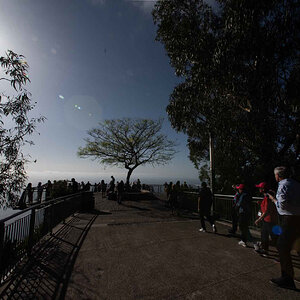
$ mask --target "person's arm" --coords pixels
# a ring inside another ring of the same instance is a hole
[[[199,195],[198,197],[198,213],[200,210],[200,203],[201,199]]]
[[[269,200],[267,203],[267,206],[264,213],[262,213],[260,217],[255,221],[255,225],[258,225],[268,214],[269,216],[269,202],[268,204]]]
[[[269,199],[274,203],[277,208],[285,209],[286,206],[288,202],[287,187],[285,186],[280,186],[278,189],[276,196],[274,196],[268,193]]]

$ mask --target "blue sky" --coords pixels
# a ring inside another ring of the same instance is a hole
[[[30,68],[29,76],[32,81],[28,88],[37,104],[33,116],[44,115],[48,120],[37,128],[40,135],[35,134],[32,138],[36,145],[25,149],[37,163],[30,163],[27,169],[31,181],[74,177],[80,180],[99,180],[114,173],[119,180],[125,176],[126,170],[101,166],[97,162],[78,158],[76,153],[79,146],[84,146],[83,138],[86,137],[86,130],[96,126],[98,122],[107,119],[128,117],[135,118],[165,118],[163,133],[179,143],[178,152],[170,164],[160,167],[139,167],[133,174],[132,180],[141,177],[159,183],[164,179],[173,178],[196,182],[198,177],[197,171],[189,160],[186,138],[183,134],[177,134],[170,126],[165,109],[168,103],[170,93],[179,81],[169,65],[169,60],[161,44],[155,41],[156,30],[151,15],[152,1],[100,0],[1,0],[0,5],[0,55],[4,55],[6,49],[10,49],[25,56]],[[74,106],[81,106],[80,110]]]

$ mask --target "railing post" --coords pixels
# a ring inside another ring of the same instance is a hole
[[[30,223],[29,232],[28,243],[28,247],[27,252],[29,256],[31,254],[32,246],[33,248],[34,239],[34,235],[35,219],[35,209],[32,209],[31,212]]]
[[[2,278],[3,266],[3,259],[4,243],[4,236],[5,226],[4,222],[0,222],[0,278]]]

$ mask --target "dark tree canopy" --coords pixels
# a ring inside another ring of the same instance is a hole
[[[89,138],[85,139],[86,143],[86,147],[79,148],[78,155],[84,158],[92,158],[98,160],[101,164],[112,165],[126,168],[128,171],[126,180],[128,184],[132,172],[139,166],[149,164],[154,166],[167,163],[172,159],[175,152],[174,148],[175,144],[164,135],[160,133],[162,125],[162,120],[157,121],[146,119],[117,119],[115,120],[106,120],[102,123],[99,123],[99,128],[94,128],[88,131]]]
[[[7,91],[0,94],[0,203],[11,205],[15,197],[15,192],[19,192],[24,186],[26,178],[25,163],[28,161],[22,152],[22,146],[33,143],[27,139],[35,130],[37,122],[42,122],[45,117],[33,118],[29,118],[28,114],[34,107],[31,98],[31,94],[25,89],[25,85],[30,81],[28,77],[28,65],[23,56],[17,54],[10,50],[8,50],[5,57],[0,57],[0,64],[2,68],[0,72],[1,91]],[[17,95],[9,94],[10,88]]]
[[[300,101],[299,97],[300,81],[300,1],[251,1],[247,0],[235,1],[215,1],[216,7],[210,7],[207,1],[195,0],[175,0],[173,1],[157,1],[153,13],[154,21],[157,26],[157,40],[163,43],[176,74],[183,78],[183,82],[176,86],[170,97],[170,102],[167,108],[168,115],[173,127],[188,134],[189,138],[190,157],[197,167],[201,168],[208,158],[208,144],[209,132],[214,138],[216,175],[220,188],[230,186],[233,181],[247,181],[251,176],[257,180],[270,179],[273,167],[283,163],[296,165],[299,154]]]

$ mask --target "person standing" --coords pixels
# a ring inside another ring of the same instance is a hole
[[[210,189],[205,182],[202,182],[201,187],[198,198],[198,210],[200,218],[201,226],[202,227],[198,230],[201,232],[206,232],[205,217],[209,222],[211,226],[214,233],[218,232],[213,219],[211,215],[212,198],[212,194]]]
[[[240,195],[237,203],[236,206],[238,210],[239,218],[239,226],[241,233],[241,240],[238,244],[244,247],[247,247],[247,242],[251,242],[254,240],[253,239],[249,230],[249,225],[251,214],[251,203],[252,199],[249,194],[245,191],[245,186],[244,184],[240,184],[235,187],[237,188]]]
[[[281,269],[281,277],[271,279],[271,283],[279,287],[295,289],[293,265],[292,264],[291,251],[293,244],[300,235],[300,183],[293,179],[289,178],[287,169],[285,166],[281,166],[274,169],[275,180],[278,182],[278,189],[275,197],[269,194],[268,195],[270,199],[274,202],[281,219],[282,232],[277,241],[277,248],[279,253]]]
[[[259,188],[259,192],[264,195],[263,201],[260,204],[260,214],[259,218],[255,221],[255,225],[262,223],[261,232],[261,248],[255,245],[255,251],[265,257],[269,256],[268,255],[269,245],[269,236],[271,236],[273,242],[275,240],[275,236],[272,231],[272,229],[277,223],[277,212],[274,203],[272,202],[267,194],[268,191],[266,182],[262,182],[255,187]]]
[[[101,180],[101,186],[102,198],[105,198],[106,196],[106,188],[107,188],[106,184],[104,180]]]
[[[33,192],[32,183],[28,183],[27,187],[26,188],[26,192],[28,199],[28,203],[31,204],[33,203]]]
[[[237,190],[236,189],[236,185],[233,185],[232,187],[235,191],[235,193],[232,204],[232,213],[231,211],[232,219],[232,228],[228,230],[229,233],[234,235],[236,233],[238,226],[238,218],[239,218],[238,214],[238,210],[236,206],[236,205],[238,202],[240,195],[239,191]]]
[[[41,203],[42,199],[43,189],[42,184],[43,183],[39,182],[37,188],[37,199],[38,203]]]
[[[74,179],[76,178],[72,178],[71,181],[72,186],[71,184],[72,193],[77,193],[79,191],[79,187],[78,182]]]
[[[117,187],[117,200],[118,204],[121,204],[122,200],[123,200],[125,188],[125,185],[122,179],[118,184]]]

